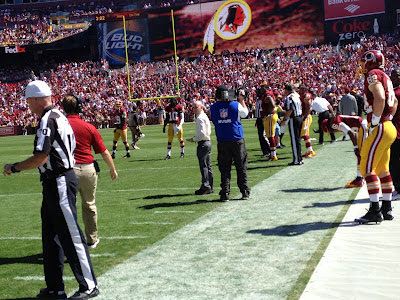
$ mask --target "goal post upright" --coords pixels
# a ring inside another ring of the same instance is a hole
[[[125,49],[126,62],[127,76],[128,91],[129,101],[140,101],[153,100],[157,100],[159,105],[161,106],[160,98],[161,99],[168,99],[173,98],[180,97],[179,77],[178,62],[176,44],[175,28],[174,19],[173,9],[171,9],[172,32],[173,34],[174,56],[175,67],[176,75],[176,86],[177,94],[175,95],[163,96],[159,96],[139,98],[132,99],[131,94],[130,76],[129,69],[129,62],[127,42],[126,29],[126,25],[125,16],[123,16],[124,35]]]

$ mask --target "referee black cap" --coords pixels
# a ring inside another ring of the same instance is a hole
[[[292,92],[294,88],[292,84],[285,84],[284,89],[290,92]]]

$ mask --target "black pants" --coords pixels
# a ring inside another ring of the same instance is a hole
[[[257,118],[256,120],[256,124],[258,132],[258,136],[260,145],[263,155],[268,155],[270,154],[270,150],[269,143],[268,143],[264,134],[264,130],[263,119],[261,118]]]
[[[197,150],[197,155],[199,163],[201,175],[202,175],[202,182],[201,189],[213,189],[213,173],[211,159],[211,148],[212,146],[211,141],[201,141],[198,143]]]
[[[319,143],[321,144],[324,142],[323,137],[324,133],[321,127],[322,122],[326,119],[329,119],[329,110],[319,113],[318,117],[319,133]],[[332,132],[330,133],[331,141],[333,141],[336,139],[334,133]]]
[[[250,189],[247,185],[247,174],[248,158],[247,151],[245,147],[244,139],[234,141],[218,142],[218,165],[221,175],[221,192],[229,195],[230,191],[231,169],[232,161],[234,161],[237,175],[237,184],[242,194],[246,192],[250,192]]]
[[[297,164],[301,161],[302,161],[301,150],[301,135],[302,117],[300,116],[298,117],[294,117],[289,119],[289,124],[288,126],[291,139],[292,150],[293,154],[293,162]]]
[[[400,193],[400,139],[397,138],[393,143],[391,146],[391,152],[389,166],[390,171],[395,190]]]
[[[94,288],[97,284],[84,236],[77,222],[76,203],[76,197],[78,182],[72,169],[65,172],[63,176],[55,178],[43,179],[42,183],[43,187],[43,201],[41,210],[42,226],[42,239],[44,263],[44,271],[46,284],[49,289],[60,291],[64,290],[63,274],[64,260],[64,255],[67,257],[71,268],[79,284],[79,290],[84,291]]]

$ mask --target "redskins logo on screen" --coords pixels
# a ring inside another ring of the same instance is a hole
[[[214,18],[214,29],[218,36],[223,39],[227,40],[231,40],[236,39],[240,37],[246,33],[251,23],[252,16],[251,11],[249,6],[246,2],[239,0],[229,0],[222,5],[217,11]]]
[[[220,6],[208,25],[204,35],[203,44],[203,51],[207,48],[210,53],[215,53],[215,33],[222,39],[227,40],[233,40],[239,38],[245,34],[251,25],[252,15],[249,5],[244,0],[228,0]]]

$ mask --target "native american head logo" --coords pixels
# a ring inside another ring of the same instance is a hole
[[[222,4],[212,18],[206,30],[203,41],[203,51],[208,47],[210,53],[215,53],[215,33],[221,38],[225,40],[231,40],[239,38],[246,33],[251,24],[252,16],[251,10],[248,4],[242,0],[229,0]]]

